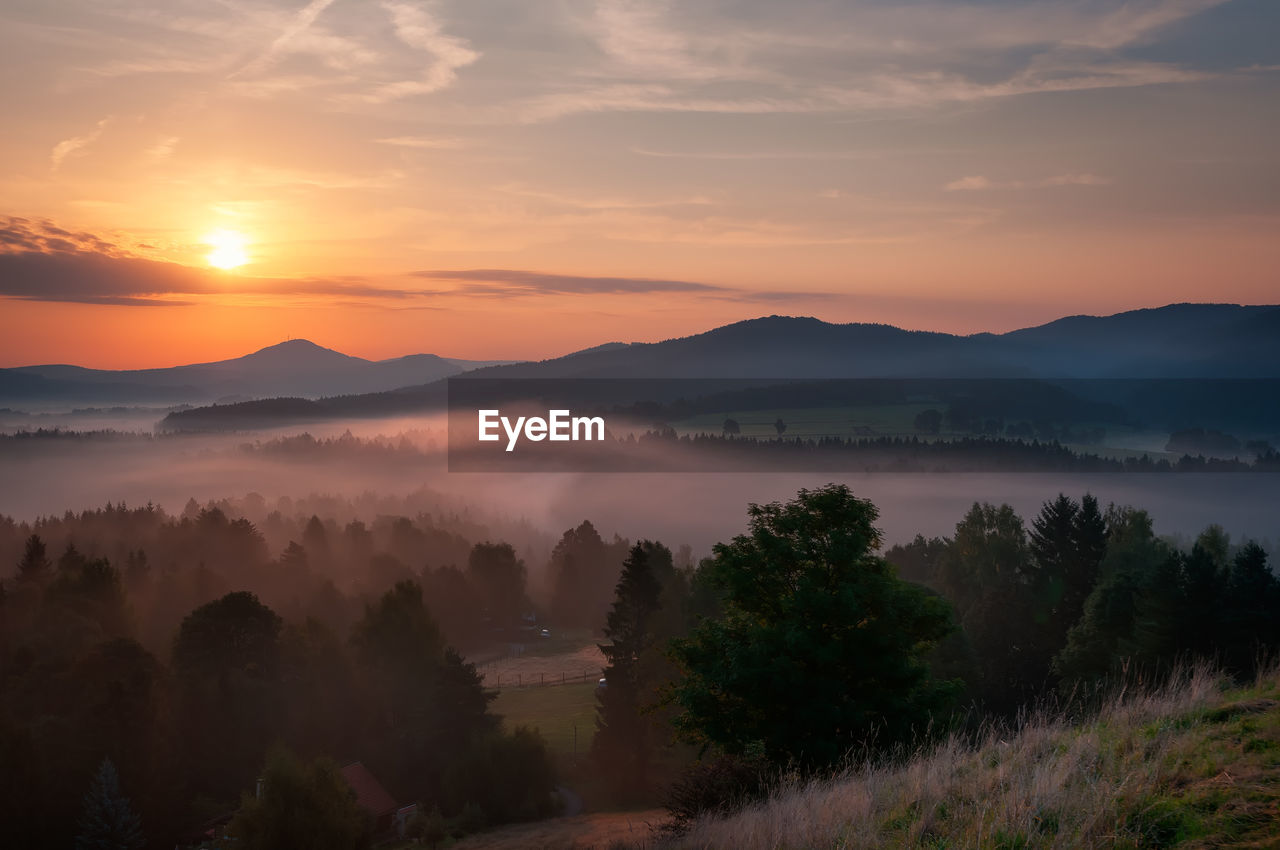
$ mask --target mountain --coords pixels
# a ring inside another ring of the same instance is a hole
[[[832,324],[808,317],[772,316],[739,322],[695,335],[656,343],[607,344],[545,361],[492,366],[469,373],[484,379],[643,378],[739,378],[764,380],[790,378],[1041,378],[1130,379],[1127,384],[1200,378],[1197,398],[1203,397],[1206,386],[1219,395],[1231,393],[1228,379],[1280,378],[1280,307],[1207,304],[1178,304],[1102,317],[1076,316],[1004,334],[985,333],[966,336],[907,330],[880,324]],[[165,420],[172,427],[254,427],[259,424],[410,412],[441,406],[444,396],[443,382],[318,401],[280,400],[178,412]]]
[[[99,370],[67,365],[41,365],[0,370],[0,400],[7,403],[124,402],[178,403],[288,396],[316,397],[384,391],[410,385],[419,385],[503,361],[473,361],[444,358],[433,354],[419,354],[379,361],[350,356],[302,339],[286,341],[235,359],[167,368],[135,370]]]
[[[1010,333],[961,336],[874,324],[830,324],[814,318],[774,316],[743,321],[692,336],[655,343],[605,347],[538,363],[523,363],[485,371],[485,377],[710,377],[723,378],[982,377],[1127,378],[1245,378],[1280,377],[1280,307],[1201,304],[1180,304],[1101,317],[1077,316]]]

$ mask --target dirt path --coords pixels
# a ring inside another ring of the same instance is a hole
[[[655,827],[665,819],[666,814],[662,809],[635,812],[599,813],[557,818],[526,824],[511,826],[472,836],[454,845],[454,850],[555,850],[607,850],[617,842],[632,846],[638,850],[648,849]]]

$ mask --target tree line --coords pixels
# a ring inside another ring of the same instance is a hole
[[[749,506],[746,530],[696,564],[688,548],[604,538],[588,521],[565,531],[549,556],[549,586],[541,604],[530,601],[524,561],[509,543],[469,541],[409,519],[380,521],[374,541],[313,516],[275,559],[255,524],[207,506],[170,518],[157,509],[119,506],[0,530],[24,533],[14,575],[0,583],[0,816],[23,846],[65,846],[91,823],[113,823],[165,845],[187,840],[218,816],[244,846],[271,846],[289,810],[305,803],[335,819],[328,832],[344,847],[366,846],[369,828],[334,779],[337,762],[360,760],[374,771],[400,801],[422,803],[419,835],[439,835],[552,813],[556,769],[535,732],[502,729],[478,674],[455,647],[468,641],[522,640],[531,622],[599,629],[607,665],[586,769],[607,800],[629,803],[667,802],[679,821],[758,793],[782,770],[814,775],[840,766],[850,754],[885,754],[967,724],[1014,718],[1024,708],[1123,675],[1162,675],[1184,658],[1213,658],[1230,674],[1246,679],[1280,642],[1280,585],[1258,543],[1235,544],[1215,525],[1184,546],[1159,537],[1146,511],[1060,494],[1026,523],[1009,505],[974,504],[948,535],[884,548],[876,505],[833,483],[780,503]],[[437,545],[461,563],[411,570],[386,548],[410,555]],[[366,559],[341,590],[328,577],[358,551]],[[264,776],[275,792],[242,798]],[[43,533],[66,541],[53,551]]]
[[[975,503],[948,537],[922,538],[883,550],[875,506],[839,484],[800,493],[792,502],[750,506],[747,533],[721,545],[694,569],[673,572],[669,551],[645,541],[631,550],[606,628],[607,689],[600,694],[594,756],[601,779],[614,782],[619,799],[666,800],[678,823],[759,794],[782,772],[810,775],[839,768],[850,756],[879,757],[957,729],[1013,720],[1031,706],[1097,692],[1104,683],[1126,676],[1162,677],[1191,659],[1208,659],[1239,680],[1249,679],[1280,648],[1280,587],[1265,550],[1254,541],[1235,546],[1219,526],[1210,526],[1186,549],[1158,537],[1145,510],[1062,495],[1046,502],[1028,525],[1010,506]]]

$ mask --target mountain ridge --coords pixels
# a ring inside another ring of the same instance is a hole
[[[1280,334],[1271,331],[1280,321],[1280,307],[1243,305],[1171,305],[1101,317],[1074,317],[1008,333],[961,336],[931,331],[911,331],[884,324],[857,323],[833,324],[811,317],[768,316],[733,323],[701,333],[652,343],[608,344],[541,361],[482,367],[467,373],[476,379],[675,378],[743,378],[757,380],[866,378],[952,378],[1200,380],[1280,378]],[[230,405],[181,412],[166,418],[167,425],[253,427],[261,422],[302,421],[408,413],[441,407],[445,397],[444,380],[319,400],[293,399]]]

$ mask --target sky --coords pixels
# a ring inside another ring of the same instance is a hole
[[[468,358],[543,358],[612,340],[652,342],[760,315],[788,314],[962,333],[1011,330],[1078,313],[1103,314],[1182,301],[1277,303],[1280,284],[1280,3],[1263,0],[452,0],[4,0],[0,15],[0,345],[0,366],[63,362],[106,368],[162,366],[232,357],[293,337],[374,359],[421,352]]]

